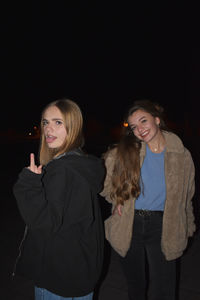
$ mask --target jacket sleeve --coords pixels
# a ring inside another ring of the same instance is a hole
[[[187,201],[186,212],[187,216],[188,232],[188,236],[192,236],[195,230],[195,223],[193,210],[193,206],[192,199],[194,195],[195,189],[195,178],[194,180],[195,174],[195,170],[193,160],[188,150],[187,160],[188,158],[188,164],[186,165],[190,166],[188,169],[188,184]]]
[[[38,228],[47,230],[50,232],[55,232],[59,228],[62,223],[63,218],[63,214],[66,198],[64,196],[66,193],[67,184],[65,170],[64,168],[51,169],[48,175],[48,184],[44,185],[43,179],[41,174],[35,174],[25,167],[19,175],[18,179],[13,188],[13,190],[18,206],[20,212],[22,217],[26,224],[30,228]]]
[[[114,204],[113,201],[110,196],[112,189],[112,177],[115,160],[115,153],[116,149],[114,149],[109,151],[105,154],[104,158],[106,170],[106,175],[104,183],[104,186],[102,192],[99,194],[103,197],[109,202]]]

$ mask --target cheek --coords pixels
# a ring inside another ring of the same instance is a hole
[[[156,133],[159,129],[159,126],[158,128],[157,124],[154,123],[152,126]]]
[[[67,135],[66,131],[64,131],[61,133],[61,138],[63,142],[66,138],[67,136]]]
[[[134,136],[137,136],[135,137],[140,138],[139,135],[139,133],[137,129],[133,131]]]

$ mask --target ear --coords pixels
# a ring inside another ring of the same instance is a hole
[[[160,126],[160,118],[159,117],[155,117],[155,121],[157,126]]]

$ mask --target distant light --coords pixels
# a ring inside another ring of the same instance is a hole
[[[124,122],[123,125],[124,127],[128,127],[128,123],[126,122]]]
[[[37,126],[32,127],[35,129],[33,130],[37,130]]]
[[[29,132],[29,136],[33,135],[31,134],[33,133]]]

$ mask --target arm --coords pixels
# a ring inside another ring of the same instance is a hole
[[[112,189],[112,177],[114,165],[115,159],[115,152],[113,151],[117,151],[114,149],[112,150],[107,152],[104,157],[105,164],[106,170],[106,175],[104,183],[104,186],[102,191],[100,194],[101,196],[105,198],[108,202],[113,203],[113,201],[110,196]]]
[[[112,214],[117,214],[121,216],[123,207],[120,204],[116,205],[116,203],[110,196],[112,188],[112,177],[115,159],[116,149],[114,149],[112,150],[107,152],[104,157],[106,169],[106,177],[104,183],[104,187],[101,193],[99,194],[103,197],[110,203],[112,203]]]
[[[191,156],[189,152],[188,151],[187,161],[188,159],[187,165],[191,167],[188,168],[188,184],[187,199],[186,212],[187,216],[188,232],[188,236],[192,236],[195,230],[195,226],[193,210],[192,198],[193,198],[195,190],[195,178],[194,180],[195,174],[195,170],[193,161]]]
[[[69,183],[66,179],[66,171],[63,167],[59,166],[59,168],[53,168],[49,167],[46,174],[38,174],[33,172],[28,168],[24,168],[20,174],[18,179],[13,189],[21,215],[25,222],[29,228],[38,228],[47,230],[50,232],[55,232],[62,224],[64,209],[66,203],[67,188],[69,188]]]

